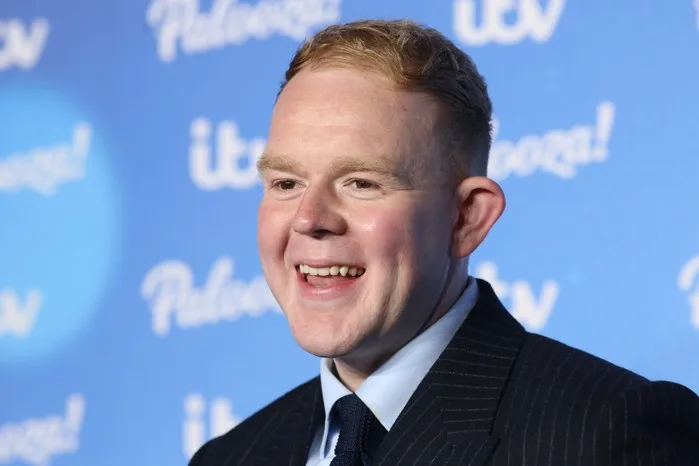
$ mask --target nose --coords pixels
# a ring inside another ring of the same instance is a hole
[[[321,238],[330,235],[339,235],[344,233],[348,227],[345,220],[339,209],[336,199],[333,198],[332,194],[320,189],[308,188],[305,192],[296,212],[292,224],[292,229],[297,233],[310,236],[317,238]]]

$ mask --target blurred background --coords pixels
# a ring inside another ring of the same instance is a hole
[[[473,260],[473,274],[489,280],[515,317],[530,330],[552,337],[655,379],[674,380],[699,391],[699,3],[693,0],[614,2],[603,0],[169,0],[92,1],[0,0],[0,465],[66,466],[183,465],[204,441],[227,430],[281,394],[318,373],[318,360],[298,349],[261,273],[256,244],[256,209],[262,193],[253,163],[264,148],[270,114],[282,75],[301,40],[328,24],[372,17],[413,19],[439,29],[471,55],[488,81],[494,104],[496,137],[491,156],[490,175],[501,184],[509,201],[506,212]]]

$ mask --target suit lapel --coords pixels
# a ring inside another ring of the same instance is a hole
[[[377,456],[377,463],[383,465],[420,464],[458,465],[465,464],[474,466],[484,464],[496,448],[499,439],[492,434],[496,412],[514,362],[525,335],[524,329],[504,308],[488,283],[478,279],[479,300],[448,346],[427,374],[384,440]]]
[[[322,424],[324,417],[324,411],[319,378],[317,377],[311,381],[292,399],[277,411],[276,415],[270,418],[269,432],[261,434],[266,436],[266,441],[260,442],[259,449],[248,456],[254,460],[252,464],[262,466],[277,466],[281,464],[292,466],[302,466],[306,464],[309,451],[316,429]]]

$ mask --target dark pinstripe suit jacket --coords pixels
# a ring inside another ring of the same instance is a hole
[[[480,300],[454,338],[423,380],[381,445],[375,463],[381,465],[488,465],[493,466],[532,465],[668,465],[699,466],[699,398],[686,387],[668,382],[653,382],[595,357],[547,338],[529,333],[504,309],[489,284],[479,279]],[[206,444],[191,460],[190,466],[281,465],[304,466],[313,435],[325,417],[319,378],[314,378],[286,394],[246,420],[230,432]]]

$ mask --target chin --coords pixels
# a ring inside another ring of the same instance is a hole
[[[297,344],[305,351],[317,357],[324,358],[332,358],[341,357],[344,353],[341,346],[336,345],[332,342],[319,341],[316,339],[299,337],[295,337]]]
[[[303,325],[296,326],[291,322],[291,331],[295,340],[300,347],[307,352],[321,358],[334,358],[341,357],[353,351],[357,345],[356,339],[347,335],[343,335],[339,332],[333,331],[327,326],[315,325],[313,329]]]

